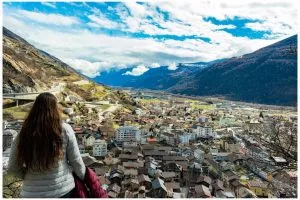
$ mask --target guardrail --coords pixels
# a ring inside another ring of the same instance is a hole
[[[10,96],[23,95],[30,95],[35,94],[39,94],[42,92],[35,92],[33,93],[3,93],[3,96]]]

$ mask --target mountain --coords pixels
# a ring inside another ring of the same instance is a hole
[[[9,30],[4,27],[3,30],[3,93],[16,92],[34,92],[42,90],[46,90],[51,88],[53,78],[61,78],[68,77],[72,75],[79,80],[83,78],[80,74],[78,74],[71,68],[67,65],[56,58],[42,51],[37,49],[22,38],[18,36]]]
[[[179,64],[177,70],[170,70],[165,66],[157,68],[151,68],[143,74],[139,76],[122,75],[127,71],[131,71],[134,67],[117,71],[104,72],[93,80],[107,85],[140,88],[166,90],[170,92],[190,95],[209,96],[221,96],[228,99],[267,104],[280,105],[291,105],[293,106],[297,104],[297,37],[296,35],[246,55],[225,60],[219,60],[208,63],[201,62],[195,63],[185,63]],[[56,88],[61,95],[72,95],[85,100],[101,100],[110,99],[134,106],[135,102],[129,97],[101,84],[96,84],[86,77],[77,72],[69,66],[57,58],[43,51],[36,48],[25,40],[3,27],[3,93],[44,91]]]
[[[108,72],[102,72],[101,75],[93,79],[96,81],[107,85],[124,87],[143,88],[150,89],[163,90],[168,88],[172,86],[182,79],[189,76],[194,73],[203,69],[212,63],[200,62],[197,63],[181,63],[178,65],[176,70],[169,70],[167,66],[163,66],[156,68],[151,68],[143,74],[139,76],[123,75],[128,71],[132,71],[133,67],[117,70],[112,70]]]
[[[229,99],[257,103],[277,105],[289,105],[293,106],[297,105],[297,35],[295,35],[271,45],[258,50],[254,52],[240,57],[236,57],[220,62],[214,64],[186,78],[184,78],[176,84],[168,89],[170,92],[190,95],[209,96],[222,96]]]
[[[79,99],[91,101],[96,100],[106,100],[108,99],[117,101],[122,104],[134,105],[136,103],[127,95],[100,84],[95,83],[76,71],[72,68],[57,58],[43,51],[36,48],[25,40],[4,27],[3,28],[3,93],[23,93],[48,91],[50,90],[56,93],[59,99],[68,96],[73,96]]]

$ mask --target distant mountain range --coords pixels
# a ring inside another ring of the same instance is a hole
[[[190,95],[209,96],[214,95],[223,96],[229,99],[266,104],[283,105],[297,105],[297,36],[295,35],[272,45],[265,47],[254,52],[237,58],[233,58],[211,65],[211,66],[191,75],[187,78],[184,78],[176,84],[167,90],[174,93],[180,93]]]
[[[166,90],[170,92],[190,95],[207,96],[221,96],[228,99],[257,103],[276,105],[288,105],[295,106],[297,103],[297,35],[295,35],[272,45],[268,46],[246,55],[223,60],[218,60],[208,63],[201,62],[193,63],[179,64],[177,69],[173,71],[166,67],[152,68],[140,76],[136,76],[122,75],[127,71],[131,71],[133,68],[124,69],[117,71],[105,72],[93,80],[105,84],[116,86],[162,90]]]
[[[176,70],[169,70],[167,66],[163,66],[156,68],[151,68],[143,74],[139,76],[123,75],[128,71],[132,71],[133,67],[128,68],[119,70],[112,70],[108,72],[102,72],[100,76],[93,79],[100,83],[113,86],[128,87],[139,88],[143,89],[164,90],[169,88],[173,86],[181,80],[186,77],[188,77],[192,74],[201,70],[218,61],[213,62],[208,62],[186,63],[182,63],[178,65]]]
[[[113,70],[109,72],[104,72],[93,80],[107,85],[157,90],[165,90],[174,93],[203,96],[221,96],[228,99],[265,104],[280,105],[289,105],[293,106],[297,105],[297,35],[291,37],[276,43],[240,57],[236,57],[224,60],[218,60],[211,62],[183,63],[178,65],[176,70],[169,70],[167,66],[163,66],[158,68],[151,68],[146,72],[140,76],[122,75],[128,71],[130,71],[135,67],[118,70]],[[66,83],[66,88],[61,92],[69,94],[76,95],[85,99],[112,99],[133,103],[129,97],[125,97],[105,86],[93,84],[90,80],[57,58],[47,53],[36,48],[20,37],[3,27],[3,93],[18,92],[31,92],[48,90],[52,87],[54,82],[59,83]],[[79,85],[75,82],[86,80],[90,84],[83,85]]]

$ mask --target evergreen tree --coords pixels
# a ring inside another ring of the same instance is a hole
[[[264,118],[263,115],[262,110],[259,115],[260,118]]]

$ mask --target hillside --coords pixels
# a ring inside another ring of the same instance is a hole
[[[143,74],[139,76],[123,75],[126,71],[131,71],[134,67],[116,71],[104,72],[93,80],[109,85],[115,86],[128,87],[157,90],[166,90],[169,92],[189,95],[208,96],[217,96],[228,99],[249,102],[274,105],[284,105],[295,106],[297,103],[297,35],[291,37],[253,52],[245,55],[224,60],[218,60],[207,63],[202,62],[179,64],[177,70],[168,70],[167,66],[156,68],[151,68]]]
[[[43,51],[36,48],[23,39],[4,27],[3,30],[3,93],[20,93],[49,91],[50,90],[55,92],[60,99],[61,99],[67,96],[72,96],[78,99],[90,101],[99,100],[111,100],[130,105],[134,105],[135,103],[128,95],[115,91],[108,87],[93,82],[88,79],[57,58]]]
[[[206,68],[199,72],[194,74],[187,78],[184,78],[175,85],[169,88],[168,91],[175,93],[180,93],[190,95],[221,96],[230,99],[264,104],[285,105],[290,105],[295,106],[297,103],[297,37],[296,35],[241,57],[228,59],[222,62],[215,63],[208,68]]]

